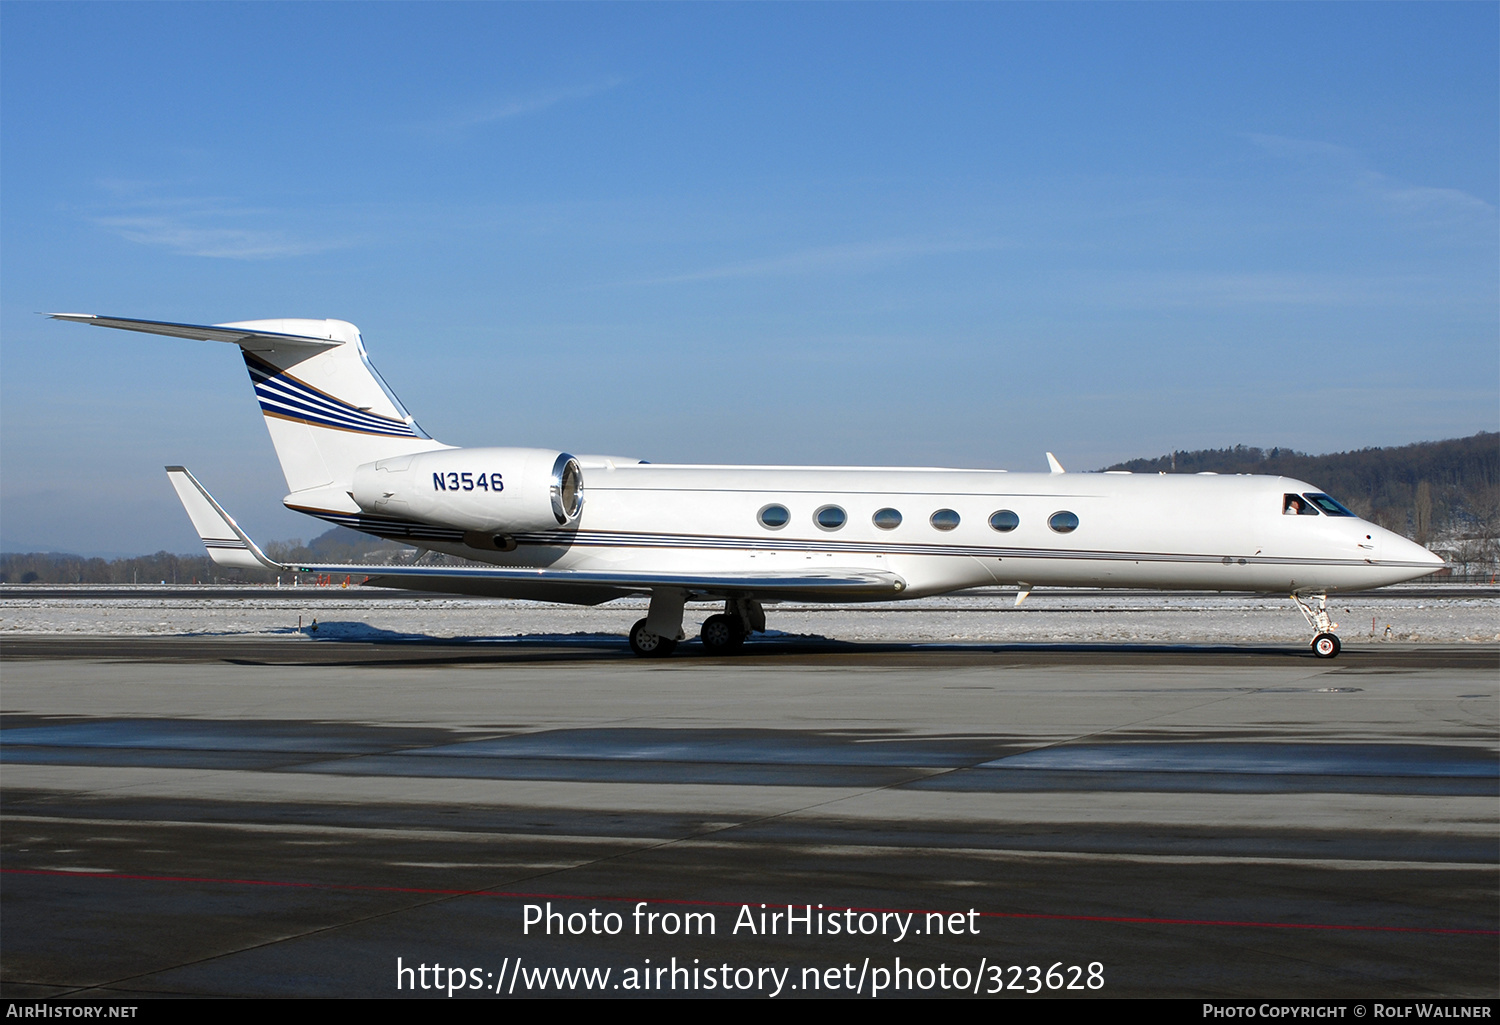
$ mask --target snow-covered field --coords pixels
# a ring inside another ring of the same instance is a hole
[[[268,589],[251,597],[209,598],[183,586],[179,596],[120,597],[80,587],[66,598],[30,598],[16,589],[0,590],[0,635],[35,634],[120,635],[261,635],[300,639],[316,619],[318,638],[456,638],[623,637],[630,625],[645,614],[645,599],[623,600],[588,609],[521,601],[433,597],[357,597],[336,588]],[[1035,593],[1016,609],[1012,594],[987,593],[858,606],[832,607],[795,604],[766,606],[771,631],[852,641],[1235,643],[1303,643],[1310,637],[1303,619],[1287,599],[1236,595],[1106,594],[1079,590]],[[1344,641],[1500,642],[1500,600],[1482,592],[1473,597],[1424,596],[1422,588],[1407,587],[1398,592],[1349,596],[1330,603]],[[690,604],[686,626],[689,637],[716,606]]]

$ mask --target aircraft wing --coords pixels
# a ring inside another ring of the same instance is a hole
[[[502,593],[522,598],[529,587],[550,592],[573,590],[595,600],[665,587],[721,595],[760,595],[768,597],[817,596],[853,599],[897,595],[905,589],[905,580],[893,572],[860,568],[822,568],[793,573],[767,571],[702,573],[467,566],[282,563],[270,560],[185,467],[171,465],[166,471],[212,559],[220,565],[244,568],[257,566],[276,571],[367,577],[371,585],[466,593]]]
[[[662,587],[718,593],[795,594],[815,593],[848,595],[899,594],[906,584],[899,575],[885,571],[856,569],[823,569],[797,574],[763,572],[679,573],[653,571],[629,572],[535,568],[427,566],[310,565],[295,567],[297,571],[368,576],[376,586],[399,587],[405,578],[450,579],[458,586],[467,581],[563,585],[640,592]]]
[[[217,341],[237,344],[247,351],[303,350],[309,352],[336,347],[342,342],[335,340],[236,327],[229,325],[195,325],[73,313],[56,313],[46,315],[54,319],[189,339]]]

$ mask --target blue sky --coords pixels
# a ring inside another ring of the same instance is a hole
[[[197,322],[291,316],[334,317],[359,324],[375,363],[425,428],[447,443],[535,445],[673,461],[940,464],[1042,469],[1047,448],[1078,470],[1170,450],[1247,443],[1321,452],[1463,435],[1500,426],[1499,10],[1495,4],[672,4],[52,4],[0,3],[0,548],[129,553],[197,547],[160,467],[185,462],[255,534],[307,538],[322,528],[278,506],[284,485],[234,349],[43,321],[34,311],[64,310]]]

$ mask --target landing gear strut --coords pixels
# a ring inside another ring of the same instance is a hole
[[[1338,625],[1332,622],[1326,607],[1327,603],[1327,594],[1322,592],[1305,596],[1294,593],[1290,596],[1303,614],[1315,634],[1310,645],[1314,653],[1318,658],[1335,658],[1342,648],[1339,639],[1333,632]],[[1313,605],[1308,599],[1315,601],[1317,605]]]
[[[687,596],[685,591],[675,588],[659,588],[652,591],[647,617],[635,623],[629,631],[629,644],[635,654],[645,657],[665,657],[671,655],[683,637],[682,630],[683,608]]]
[[[671,655],[685,636],[682,631],[683,607],[688,594],[680,589],[662,588],[653,591],[647,618],[638,621],[631,627],[628,638],[632,652],[641,657],[666,657]],[[765,613],[759,601],[744,597],[726,599],[723,613],[710,616],[703,623],[700,638],[706,652],[713,654],[728,654],[738,650],[751,633],[765,631]]]

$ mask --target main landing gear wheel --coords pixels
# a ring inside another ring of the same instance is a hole
[[[663,637],[646,629],[647,619],[642,619],[633,625],[629,633],[629,644],[635,654],[644,657],[665,657],[672,654],[678,643],[676,639]]]
[[[703,622],[700,634],[700,639],[706,651],[716,654],[725,654],[738,650],[745,640],[744,628],[738,617],[724,614],[717,614],[709,617]]]
[[[1342,648],[1337,636],[1331,633],[1320,633],[1312,640],[1312,648],[1316,656],[1320,658],[1333,658],[1337,656]]]

